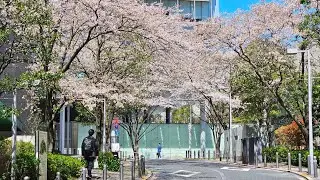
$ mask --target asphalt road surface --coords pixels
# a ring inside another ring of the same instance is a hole
[[[201,161],[171,160],[158,159],[154,160],[150,160],[146,161],[146,168],[147,168],[153,171],[154,175],[152,179],[167,180],[187,180],[191,179],[212,180],[304,180],[304,178],[300,176],[296,175],[292,173],[263,169],[258,169],[247,167],[238,167],[226,164],[222,164],[214,162]]]

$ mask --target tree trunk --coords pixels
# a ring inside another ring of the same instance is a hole
[[[96,138],[98,146],[98,150],[99,148],[102,152],[102,134],[103,118],[102,109],[102,105],[99,101],[97,104],[97,107],[95,108],[96,124],[95,122],[96,128]]]
[[[271,125],[271,123],[267,122],[267,130],[268,142],[266,147],[270,147],[274,146],[274,133],[273,129]]]
[[[215,145],[216,157],[220,158],[221,156],[220,151],[221,139],[222,133],[218,132],[220,133],[217,133],[217,139]]]
[[[48,151],[52,152],[53,154],[56,150],[56,138],[55,134],[56,136],[55,131],[54,122],[53,120],[48,123],[48,128],[47,130],[48,134],[47,139],[48,137]]]
[[[138,176],[141,177],[142,175],[140,166],[139,151],[139,142],[140,141],[136,140],[134,142],[134,157],[135,165],[135,169],[138,169]]]
[[[111,151],[111,134],[112,124],[110,120],[108,120],[106,126],[106,151]]]
[[[56,137],[54,125],[54,121],[53,106],[52,100],[53,96],[53,90],[51,89],[46,89],[46,93],[45,104],[43,107],[42,111],[44,114],[44,119],[43,121],[46,126],[46,130],[48,134],[48,147],[50,148],[49,151],[53,152],[56,150],[56,146],[55,140],[56,142]]]
[[[306,148],[310,147],[309,146],[309,141],[308,137],[309,139],[308,130],[306,127],[303,127],[299,129],[301,130],[301,131],[305,140],[306,144]]]
[[[106,142],[107,146],[106,147],[106,151],[111,151],[111,138],[112,122],[113,118],[114,114],[113,116],[114,113],[112,112],[111,111],[109,116],[106,117],[108,117],[106,123]]]

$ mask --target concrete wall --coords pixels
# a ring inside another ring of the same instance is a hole
[[[242,155],[243,149],[242,144],[242,140],[246,138],[259,137],[259,133],[257,127],[254,125],[248,125],[234,124],[232,130],[232,141],[233,157],[236,156],[237,160],[242,160]],[[221,147],[222,157],[224,158],[228,158],[229,156],[229,130],[226,130],[223,134],[221,140]],[[257,151],[259,160],[262,161],[262,157],[261,155],[263,145],[262,144],[259,140],[255,142],[254,147],[255,151]]]
[[[173,148],[162,148],[161,157],[163,159],[184,159],[186,156],[186,151],[189,149]],[[157,149],[155,148],[140,148],[139,153],[140,155],[144,155],[146,159],[156,159],[157,157],[156,152],[157,154]],[[133,152],[132,148],[121,148],[121,150],[128,159],[129,155],[131,157],[133,157]],[[196,152],[196,157],[198,157],[198,151],[202,151],[201,150],[200,148],[192,148],[191,151],[191,157],[194,158],[194,152]],[[213,149],[211,148],[206,150],[205,155],[206,159],[207,157],[208,150],[210,150],[210,157],[213,158]],[[202,153],[201,156],[202,158]]]
[[[157,147],[158,143],[162,143],[162,154],[163,158],[173,159],[174,158],[185,158],[185,153],[189,148],[189,133],[188,124],[151,124],[150,126],[146,125],[142,127],[143,131],[146,130],[140,141],[139,148],[140,146],[140,153],[146,156],[146,158],[156,158]],[[201,124],[193,124],[191,131],[191,147],[192,151],[196,151],[200,150],[201,146]],[[121,151],[126,152],[128,155],[133,154],[131,146],[130,139],[127,133],[124,129],[120,128],[120,133],[119,138]],[[90,128],[95,129],[95,126],[89,126],[78,124],[77,150],[78,154],[80,153],[82,140],[88,135],[88,131]],[[205,127],[204,131],[206,135],[204,140],[206,151],[210,149],[212,153],[214,149],[213,137],[211,129],[209,127]]]
[[[149,128],[154,130],[149,132],[147,131],[140,141],[139,147],[140,147],[139,153],[149,159],[157,158],[156,156],[158,143],[162,143],[162,158],[169,159],[178,159],[185,158],[186,152],[189,148],[189,141],[188,124],[152,124]],[[258,133],[256,127],[253,125],[248,125],[234,124],[232,131],[233,136],[232,140],[233,148],[233,156],[236,156],[238,162],[242,157],[242,138],[258,137]],[[77,142],[70,151],[73,153],[75,150],[77,154],[80,154],[82,140],[87,136],[89,128],[95,129],[95,127],[86,125],[78,124],[77,127],[77,137],[72,141]],[[201,135],[201,124],[193,124],[192,129],[191,143],[192,157],[194,156],[194,151],[196,151],[196,156],[201,148]],[[130,140],[128,134],[122,129],[120,129],[120,150],[128,157],[133,155]],[[220,150],[222,158],[229,158],[229,130],[227,130],[222,134],[221,141]],[[206,126],[205,129],[206,136],[205,140],[206,148],[206,155],[209,149],[212,157],[215,149],[212,132],[210,128]],[[255,149],[260,152],[263,147],[257,143],[255,145]]]
[[[18,143],[19,141],[26,142],[31,142],[34,146],[35,144],[35,136],[31,135],[17,135],[16,139]],[[12,140],[12,136],[9,138],[8,139]]]

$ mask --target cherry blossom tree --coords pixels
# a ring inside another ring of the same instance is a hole
[[[24,62],[28,62],[28,58],[30,57],[30,44],[25,37],[26,34],[23,30],[26,28],[27,24],[25,24],[21,18],[18,18],[19,15],[17,10],[19,4],[15,1],[1,1],[0,4],[0,65],[0,96],[4,91],[8,92],[12,91],[17,85],[15,82],[18,77],[14,77],[7,75],[7,70],[10,65],[15,64],[18,66],[22,66]]]
[[[114,109],[130,104],[140,104],[144,107],[149,107],[157,105],[170,106],[170,96],[176,81],[172,78],[167,78],[174,72],[178,73],[179,65],[193,53],[189,53],[202,46],[186,26],[190,26],[188,22],[184,22],[180,15],[171,14],[167,15],[167,11],[161,6],[156,4],[149,6],[132,1],[125,2],[121,1],[109,1],[99,3],[104,12],[113,12],[109,15],[105,15],[104,27],[111,23],[113,28],[120,27],[108,34],[104,34],[87,43],[81,50],[75,58],[69,70],[65,72],[63,77],[59,83],[62,95],[71,100],[80,100],[91,109],[95,109],[96,112],[97,124],[101,124],[102,120],[102,112],[101,99],[106,99],[110,108]],[[142,125],[140,121],[135,121],[138,122],[138,126],[129,125],[128,129],[134,129]],[[132,144],[134,152],[138,152],[139,148],[137,143]],[[139,139],[139,133],[134,133],[132,139]],[[78,77],[79,73],[83,75],[81,78]],[[134,154],[137,159],[139,154]]]
[[[286,1],[282,3],[273,2],[269,3],[262,3],[255,5],[248,11],[239,11],[236,13],[224,18],[216,18],[199,26],[198,31],[199,35],[203,36],[204,41],[211,47],[217,51],[232,53],[240,59],[240,63],[250,67],[264,88],[271,93],[290,118],[295,120],[304,135],[305,139],[307,139],[307,130],[303,123],[300,123],[296,117],[299,113],[290,104],[286,99],[285,94],[281,94],[279,86],[283,86],[284,77],[281,70],[276,76],[280,78],[273,79],[274,83],[272,84],[259,68],[261,62],[267,59],[262,56],[258,59],[254,58],[261,52],[257,51],[248,51],[248,45],[258,40],[261,40],[274,43],[284,48],[293,43],[294,38],[301,35],[298,30],[298,26],[303,19],[304,10],[299,1]],[[272,59],[279,62],[286,61],[285,55],[283,51],[270,51],[268,52]]]
[[[109,49],[111,46],[114,54],[115,48],[121,44],[126,44],[127,40],[125,36],[129,34],[131,38],[146,41],[151,51],[161,50],[162,56],[166,52],[182,47],[188,46],[189,41],[184,41],[180,33],[186,30],[181,28],[182,18],[177,15],[166,15],[167,10],[156,4],[150,6],[136,1],[102,1],[98,0],[60,1],[48,1],[20,0],[22,1],[14,1],[19,4],[19,8],[15,9],[17,16],[25,26],[23,30],[26,41],[30,42],[32,65],[29,72],[22,77],[24,88],[28,89],[30,105],[29,107],[34,115],[31,119],[42,119],[38,124],[49,132],[50,142],[54,142],[55,135],[54,122],[61,107],[70,101],[70,96],[65,96],[59,85],[60,79],[76,73],[79,64],[84,63],[94,64],[91,58],[93,57],[90,51],[105,48],[102,44],[107,44]],[[100,75],[98,80],[94,81],[98,86],[91,91],[102,90],[98,87],[103,84],[103,77],[100,81]],[[114,79],[114,81],[119,87],[122,83]],[[74,66],[76,66],[70,74],[67,72]],[[128,99],[123,96],[119,96],[124,99]],[[105,93],[105,98],[109,95]],[[160,51],[157,55],[161,56]],[[125,84],[121,85],[130,85],[130,83]]]

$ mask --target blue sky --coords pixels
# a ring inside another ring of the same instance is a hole
[[[251,5],[259,2],[261,0],[219,0],[220,6],[220,13],[224,13],[226,12],[231,13],[237,10],[238,9],[248,10],[250,6]]]

